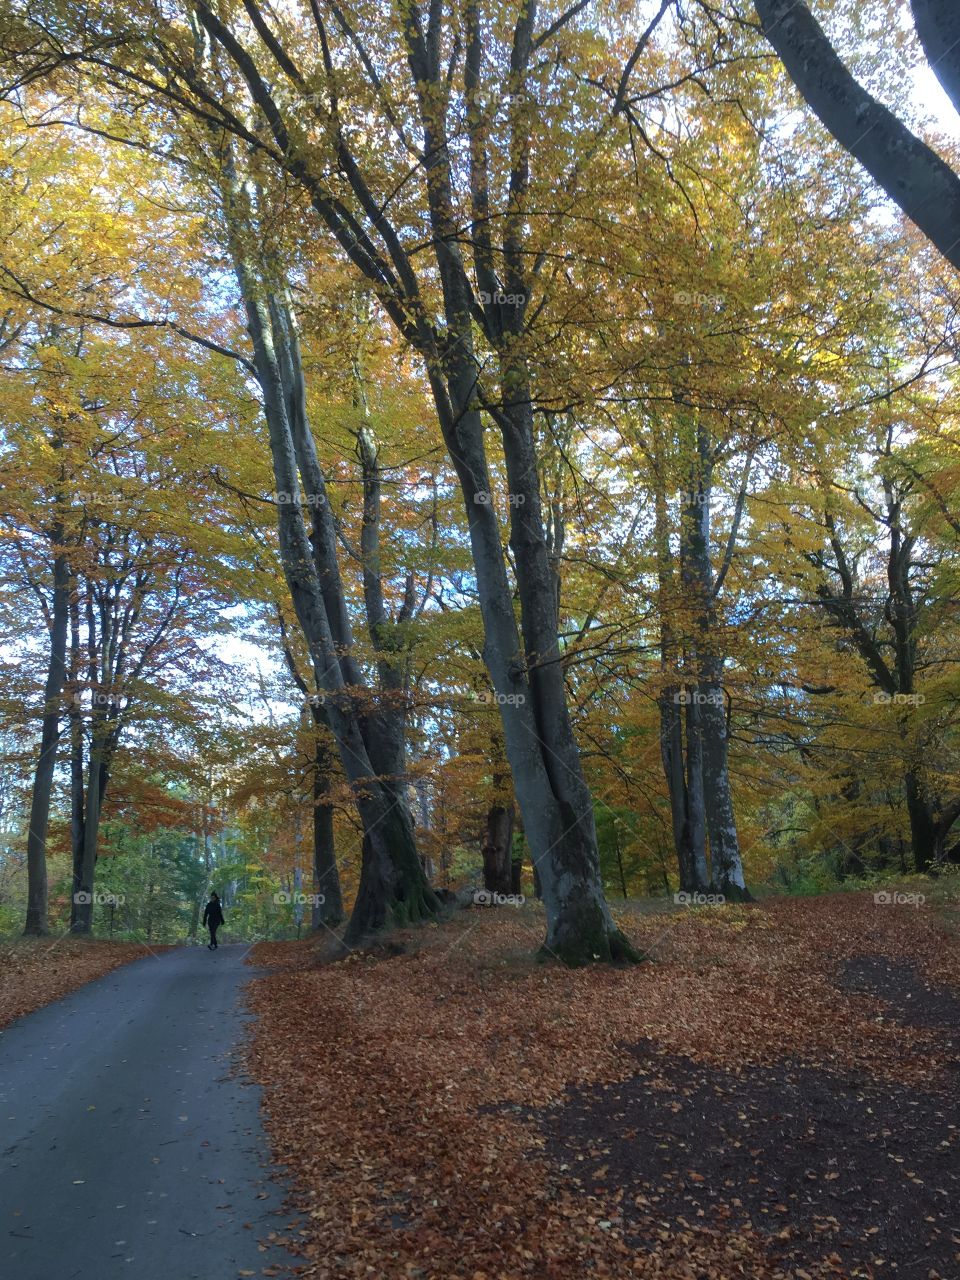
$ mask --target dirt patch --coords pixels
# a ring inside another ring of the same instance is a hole
[[[960,1030],[960,996],[954,991],[926,981],[913,965],[900,961],[894,961],[882,955],[852,957],[841,967],[840,988],[851,993],[871,996],[888,1006],[887,1015],[908,1026],[942,1029],[951,1044]]]
[[[664,1225],[673,1231],[759,1233],[765,1240],[771,1260],[785,1268],[826,1267],[848,1276],[896,1275],[911,1280],[956,1276],[960,1261],[960,1219],[956,1207],[960,1190],[960,1099],[954,1091],[927,1093],[787,1062],[735,1071],[719,1070],[646,1044],[635,1048],[641,1067],[637,1074],[617,1084],[571,1091],[564,1103],[539,1114],[559,1188],[618,1206],[613,1218],[622,1223],[627,1244],[643,1249]]]

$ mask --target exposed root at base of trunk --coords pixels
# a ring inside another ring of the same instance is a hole
[[[382,945],[384,939],[391,931],[439,920],[442,910],[442,905],[429,886],[425,885],[414,890],[410,897],[402,899],[390,899],[378,904],[374,911],[358,913],[355,908],[343,937],[344,946],[350,950]]]
[[[752,903],[756,901],[748,888],[729,882],[720,884],[711,892],[721,894],[727,903]]]
[[[536,955],[540,962],[556,960],[571,968],[582,967],[589,964],[598,963],[621,965],[646,962],[648,956],[637,950],[620,929],[604,929],[591,935],[581,933],[564,941],[558,940],[546,940]]]

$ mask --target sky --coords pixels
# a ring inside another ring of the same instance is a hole
[[[960,117],[930,67],[925,64],[914,69],[912,77],[917,91],[917,102],[922,111],[928,112],[936,128],[956,139],[960,139]]]

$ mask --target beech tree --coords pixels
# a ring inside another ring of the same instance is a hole
[[[396,22],[354,25],[337,4],[292,13],[278,24],[250,0],[241,11],[214,10],[202,1],[179,18],[147,11],[132,25],[128,13],[107,8],[69,17],[68,63],[104,68],[103,47],[124,48],[124,57],[106,59],[129,93],[191,112],[208,126],[245,143],[303,187],[318,218],[373,289],[381,306],[421,358],[432,390],[439,426],[456,471],[466,511],[485,631],[484,656],[502,711],[505,743],[527,838],[540,876],[548,919],[546,951],[570,963],[633,958],[633,950],[613,922],[602,891],[592,805],[569,715],[558,648],[555,587],[546,545],[538,476],[533,375],[524,347],[552,231],[531,242],[528,223],[534,187],[572,189],[581,164],[574,152],[567,172],[535,171],[541,154],[540,123],[555,115],[541,50],[560,33],[576,9],[539,26],[536,5],[520,6],[508,22],[471,4],[459,15],[407,6]],[[509,485],[511,566],[504,557],[500,519],[492,501],[485,422],[497,425]],[[228,92],[198,64],[194,18],[209,39],[231,84]],[[62,22],[52,16],[48,33],[50,67],[65,67]],[[294,490],[296,455],[288,448],[277,476],[278,488]],[[288,555],[307,565],[308,548],[288,522]],[[355,101],[344,98],[339,83],[347,67],[364,88]],[[361,140],[367,111],[379,119],[376,150]],[[387,212],[392,189],[402,193],[397,212],[412,221],[409,229]],[[257,316],[258,346],[283,351]],[[256,116],[252,126],[235,110],[238,89]],[[371,799],[372,822],[402,821]],[[579,81],[571,77],[561,105],[580,95]],[[327,645],[317,651],[325,673],[334,669]],[[426,247],[414,255],[409,233],[415,226]],[[514,611],[510,566],[520,604],[519,626]],[[465,165],[455,162],[466,125]],[[275,379],[269,395],[282,402],[282,385]],[[410,104],[402,119],[397,113],[398,96]],[[297,607],[312,610],[310,590]]]
[[[255,258],[257,203],[263,194],[240,175],[230,151],[224,156],[224,214],[253,348],[253,362],[262,395],[276,487],[280,556],[296,615],[310,652],[319,703],[338,747],[342,767],[354,790],[363,829],[363,858],[360,887],[345,939],[349,945],[366,939],[389,922],[414,922],[435,913],[439,906],[418,857],[404,774],[402,723],[398,706],[365,709],[366,686],[354,654],[352,626],[346,605],[337,553],[337,534],[308,416],[298,328],[287,283],[271,272],[269,263]],[[365,588],[376,634],[381,636],[385,621],[369,535],[365,555]],[[389,678],[392,666],[380,663],[381,678]],[[372,536],[377,535],[374,523],[366,522]]]

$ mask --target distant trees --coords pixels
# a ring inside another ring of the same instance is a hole
[[[0,470],[8,534],[1,550],[5,591],[17,590],[25,632],[41,621],[50,638],[42,689],[40,746],[34,780],[28,843],[29,888],[26,931],[46,932],[46,842],[55,766],[63,727],[68,726],[74,890],[72,928],[89,933],[100,818],[115,756],[129,720],[179,680],[206,667],[192,636],[211,620],[224,575],[171,497],[192,491],[195,503],[207,502],[188,452],[177,447],[184,437],[181,409],[189,393],[175,389],[179,370],[155,350],[153,366],[143,363],[143,352],[60,323],[26,329],[6,377],[15,377],[22,391],[32,387],[29,412],[22,410],[23,394],[4,400],[1,410],[6,447]]]

